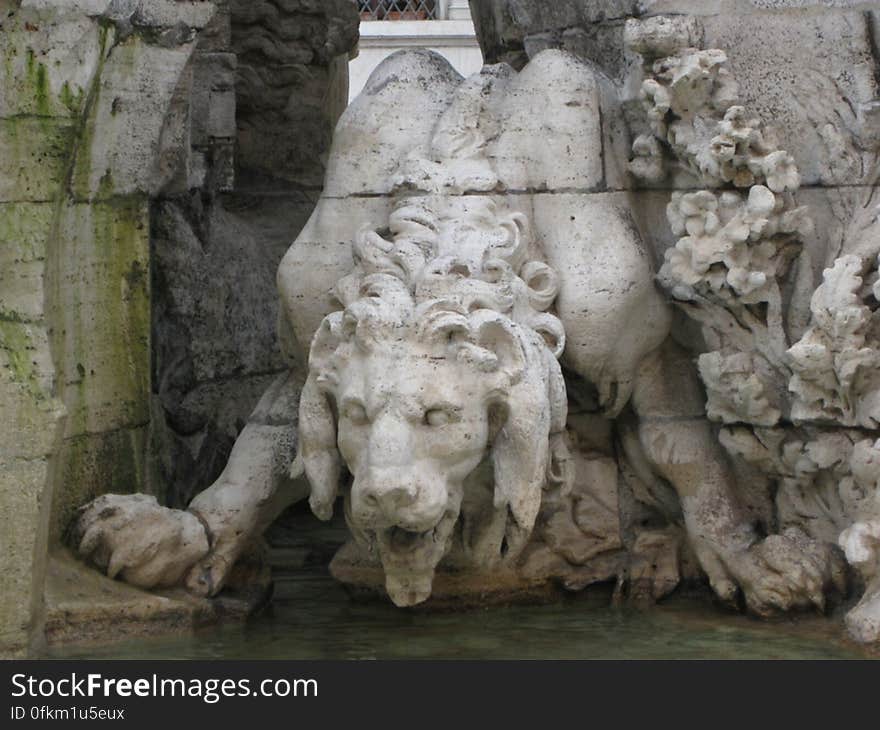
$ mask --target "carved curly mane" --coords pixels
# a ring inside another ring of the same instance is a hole
[[[448,203],[440,197],[421,197],[401,199],[391,217],[387,238],[374,231],[361,231],[354,246],[355,270],[337,286],[337,297],[345,308],[326,317],[311,344],[309,377],[301,403],[300,430],[304,466],[312,486],[311,506],[319,517],[329,518],[343,465],[336,449],[335,388],[355,352],[402,345],[427,349],[435,358],[466,363],[477,370],[508,417],[490,447],[495,477],[495,509],[508,510],[511,516],[505,538],[505,554],[513,557],[525,546],[538,513],[543,489],[566,478],[568,459],[563,435],[567,413],[564,381],[557,359],[564,347],[564,333],[558,318],[548,311],[556,292],[555,274],[541,262],[527,261],[528,225],[524,215],[502,209],[486,196],[467,201],[466,223],[480,229],[486,248],[466,260],[445,249],[438,234]]]

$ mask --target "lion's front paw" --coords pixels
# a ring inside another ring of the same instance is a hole
[[[79,555],[103,571],[111,578],[120,577],[128,583],[144,588],[166,587],[178,584],[192,565],[208,553],[209,547],[204,527],[192,513],[161,507],[154,497],[141,494],[127,495],[108,494],[99,497],[79,510],[71,531],[72,543]]]
[[[779,534],[769,536],[745,549],[730,552],[716,551],[709,572],[713,586],[723,599],[730,600],[733,596],[734,585],[740,588],[749,611],[762,616],[798,609],[814,607],[824,611],[826,595],[833,591],[844,592],[846,584],[844,562],[834,547],[811,539],[798,530],[791,529]]]

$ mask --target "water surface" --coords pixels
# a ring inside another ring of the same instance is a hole
[[[397,659],[405,658],[482,659],[820,659],[871,658],[871,653],[844,638],[841,617],[802,616],[767,622],[728,612],[703,600],[679,598],[644,611],[609,608],[607,593],[574,595],[555,604],[490,608],[453,613],[400,610],[386,602],[354,602],[324,569],[312,569],[278,578],[272,609],[243,626],[238,625],[200,630],[194,635],[135,640],[98,647],[69,647],[53,649],[52,658],[153,659]]]

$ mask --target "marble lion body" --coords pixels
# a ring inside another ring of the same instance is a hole
[[[739,503],[734,475],[705,416],[705,400],[690,357],[670,340],[671,310],[654,281],[655,255],[639,234],[623,184],[627,142],[614,86],[595,68],[560,51],[543,51],[518,73],[502,63],[464,81],[439,55],[409,50],[393,55],[381,65],[338,123],[321,200],[278,268],[281,344],[291,361],[291,373],[268,390],[238,440],[223,475],[182,513],[108,494],[83,510],[78,525],[81,552],[128,581],[147,587],[183,582],[196,593],[215,594],[246,543],[262,532],[285,506],[307,494],[297,475],[305,471],[314,513],[327,519],[342,484],[349,524],[367,549],[377,546],[390,596],[401,606],[427,599],[435,567],[444,559],[482,571],[518,557],[535,523],[544,490],[564,466],[565,387],[561,371],[590,385],[597,414],[611,420],[625,413],[637,424],[629,458],[650,477],[673,488],[691,547],[717,595],[731,601],[741,591],[749,608],[759,613],[823,604],[825,593],[836,579],[834,563],[821,548],[794,535],[760,536]],[[130,539],[146,521],[154,525],[148,547]],[[499,307],[496,298],[506,281],[513,301]],[[487,273],[499,259],[508,277]]]

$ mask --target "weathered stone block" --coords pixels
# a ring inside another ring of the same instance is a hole
[[[7,462],[0,458],[0,500],[4,508],[0,511],[0,552],[3,556],[3,570],[0,579],[0,657],[24,656],[36,639],[36,630],[42,618],[43,587],[47,557],[44,521],[47,498],[48,463],[42,459],[15,459]]]
[[[193,59],[193,75],[192,94],[190,98],[192,118],[191,125],[191,143],[196,146],[208,146],[214,138],[234,138],[236,133],[236,112],[235,81],[236,55],[231,53],[197,53]]]
[[[64,380],[63,395],[69,411],[66,436],[107,431],[148,422],[150,342],[149,264],[149,223],[147,202],[138,200],[119,200],[109,203],[71,205],[61,214],[59,246],[63,253],[58,284],[62,299],[57,302],[55,330],[58,334],[57,355],[60,361]]]
[[[0,260],[7,264],[19,262],[43,261],[46,255],[46,247],[55,208],[53,204],[5,203],[0,205]]]
[[[818,12],[806,10],[792,10],[784,13],[765,12],[737,15],[734,23],[730,15],[703,18],[706,48],[720,48],[727,53],[731,72],[738,82],[741,102],[762,120],[767,134],[794,156],[804,185],[848,185],[865,183],[869,179],[873,154],[860,139],[863,131],[865,107],[878,97],[875,59],[865,14],[857,12]]]
[[[54,205],[50,203],[36,204],[0,204],[0,319],[34,322],[42,318],[44,309],[44,267],[47,240],[50,234]]]
[[[14,381],[23,384],[36,395],[40,395],[51,392],[53,383],[53,367],[49,350],[48,335],[45,327],[37,324],[31,324],[8,319],[0,319],[0,345],[6,356],[10,375]]]
[[[41,387],[51,384],[51,371],[46,372],[46,367],[51,367],[46,332],[42,329],[16,323],[0,321],[0,412],[4,413],[5,427],[0,432],[0,462],[9,461],[16,458],[37,459],[51,454],[56,433],[54,427],[63,415],[63,409],[58,401],[50,396],[50,391]]]
[[[849,8],[869,5],[865,0],[640,0],[639,5],[640,11],[647,14],[669,13],[674,14],[707,15],[736,12],[745,13],[756,10],[777,10],[807,8]]]
[[[0,57],[2,64],[0,75],[0,116],[31,115],[45,117],[74,117],[81,111],[84,100],[110,39],[110,31],[101,28],[98,23],[86,17],[68,12],[64,8],[57,11],[48,10],[41,12],[23,10],[3,18],[0,34]]]
[[[31,118],[16,118],[12,119],[0,119],[0,202],[49,201],[57,197],[65,174],[68,154],[74,131],[73,122]]]
[[[596,149],[595,140],[602,140],[601,110],[602,96],[600,85],[592,76],[579,72],[583,65],[571,55],[549,51],[538,56],[511,82],[506,94],[498,141],[489,145],[488,152],[503,186],[512,190],[580,190],[605,189],[602,149]]]
[[[166,48],[149,45],[136,35],[113,48],[105,63],[94,108],[88,120],[77,151],[72,182],[72,192],[77,200],[105,199],[114,195],[155,194],[163,187],[172,173],[163,165],[160,153],[165,117],[182,71],[193,49],[192,43],[176,48]]]

